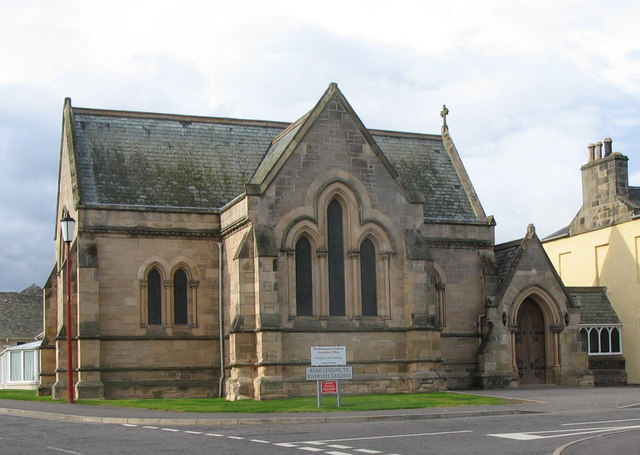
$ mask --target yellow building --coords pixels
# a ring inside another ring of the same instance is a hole
[[[628,183],[628,158],[618,153],[612,153],[611,139],[604,139],[604,157],[601,142],[589,145],[589,162],[581,167],[582,175],[583,205],[570,225],[543,240],[544,247],[566,286],[603,286],[621,322],[621,329],[612,321],[589,326],[583,324],[583,332],[587,337],[590,356],[606,360],[611,364],[623,364],[625,359],[629,383],[640,384],[640,308],[639,304],[640,276],[640,187],[630,187]],[[618,339],[621,331],[622,337],[621,344]]]

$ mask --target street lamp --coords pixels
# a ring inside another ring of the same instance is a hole
[[[72,404],[74,400],[73,385],[73,354],[72,350],[71,309],[71,288],[70,247],[73,240],[75,221],[67,211],[65,216],[60,220],[60,224],[62,233],[62,239],[66,246],[66,329],[67,351],[67,402]]]

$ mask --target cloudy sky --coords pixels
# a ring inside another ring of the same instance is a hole
[[[630,157],[630,184],[640,186],[640,1],[507,0],[351,1],[176,1],[1,0],[0,5],[0,214],[0,291],[19,291],[33,283],[43,286],[54,264],[53,237],[57,222],[55,210],[63,99],[70,96],[73,106],[240,118],[294,121],[313,107],[331,81],[337,84],[368,128],[440,134],[442,104],[449,108],[449,129],[485,210],[497,218],[496,239],[498,243],[522,237],[529,223],[534,223],[541,238],[568,224],[581,204],[580,167],[587,162],[587,145],[611,136],[614,150]]]

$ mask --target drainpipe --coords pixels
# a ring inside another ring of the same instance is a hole
[[[222,398],[223,389],[225,377],[224,350],[224,327],[223,306],[222,293],[223,287],[222,280],[223,276],[222,257],[222,242],[217,242],[218,252],[218,294],[219,328],[219,336],[220,376],[218,388],[218,394],[219,398]]]

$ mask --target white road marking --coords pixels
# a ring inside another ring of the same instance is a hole
[[[581,428],[573,430],[556,430],[533,432],[510,433],[494,434],[487,434],[487,436],[510,439],[521,440],[525,440],[544,439],[565,437],[581,435],[603,433],[614,431],[637,429],[640,429],[640,425],[633,426],[619,426],[595,428]]]
[[[302,442],[298,442],[298,444],[324,444],[332,442],[342,442],[351,441],[366,440],[387,439],[398,438],[413,437],[430,436],[447,435],[468,433],[472,433],[472,430],[462,430],[458,431],[433,432],[429,433],[409,434],[396,435],[363,437],[353,438],[349,438],[329,440],[307,441]]]
[[[631,408],[640,407],[640,403],[633,403],[635,404],[632,404],[621,406],[617,409],[626,409]]]
[[[129,427],[136,427],[139,425],[131,424],[122,424],[122,426]]]
[[[49,449],[65,453],[75,455],[82,455],[82,453],[68,450],[63,449],[54,447],[47,447],[47,449]]]
[[[353,455],[349,453],[336,450],[332,451],[326,451],[327,448],[345,450],[349,449],[357,453],[372,455],[378,454],[382,454],[383,452],[376,450],[361,448],[363,449],[357,449],[350,446],[339,444],[327,444],[330,442],[340,442],[350,440],[360,440],[390,438],[407,437],[463,433],[468,433],[472,430],[447,432],[441,432],[417,434],[368,437],[320,441],[296,442],[273,443],[269,441],[258,439],[247,439],[244,437],[211,433],[204,433],[199,431],[185,430],[181,430],[170,428],[163,428],[152,426],[141,426],[141,428],[150,429],[159,429],[163,431],[174,432],[181,432],[186,434],[199,435],[224,438],[235,440],[247,440],[251,442],[262,444],[268,444],[281,447],[294,448],[309,452],[323,452],[329,455]],[[50,447],[50,449],[57,450],[74,455],[83,455],[83,454]],[[139,425],[127,424],[122,425],[132,427],[136,427]],[[391,455],[400,455],[398,454],[388,454]]]
[[[528,433],[504,433],[502,434],[488,434],[488,436],[496,437],[501,438],[517,440],[523,440],[521,441],[527,440],[544,439],[544,436],[538,436]]]
[[[616,423],[625,422],[636,421],[640,421],[640,418],[634,418],[632,419],[626,419],[614,420],[602,421],[582,422],[574,423],[570,423],[560,424],[563,426],[586,425],[593,424],[599,424]]]

